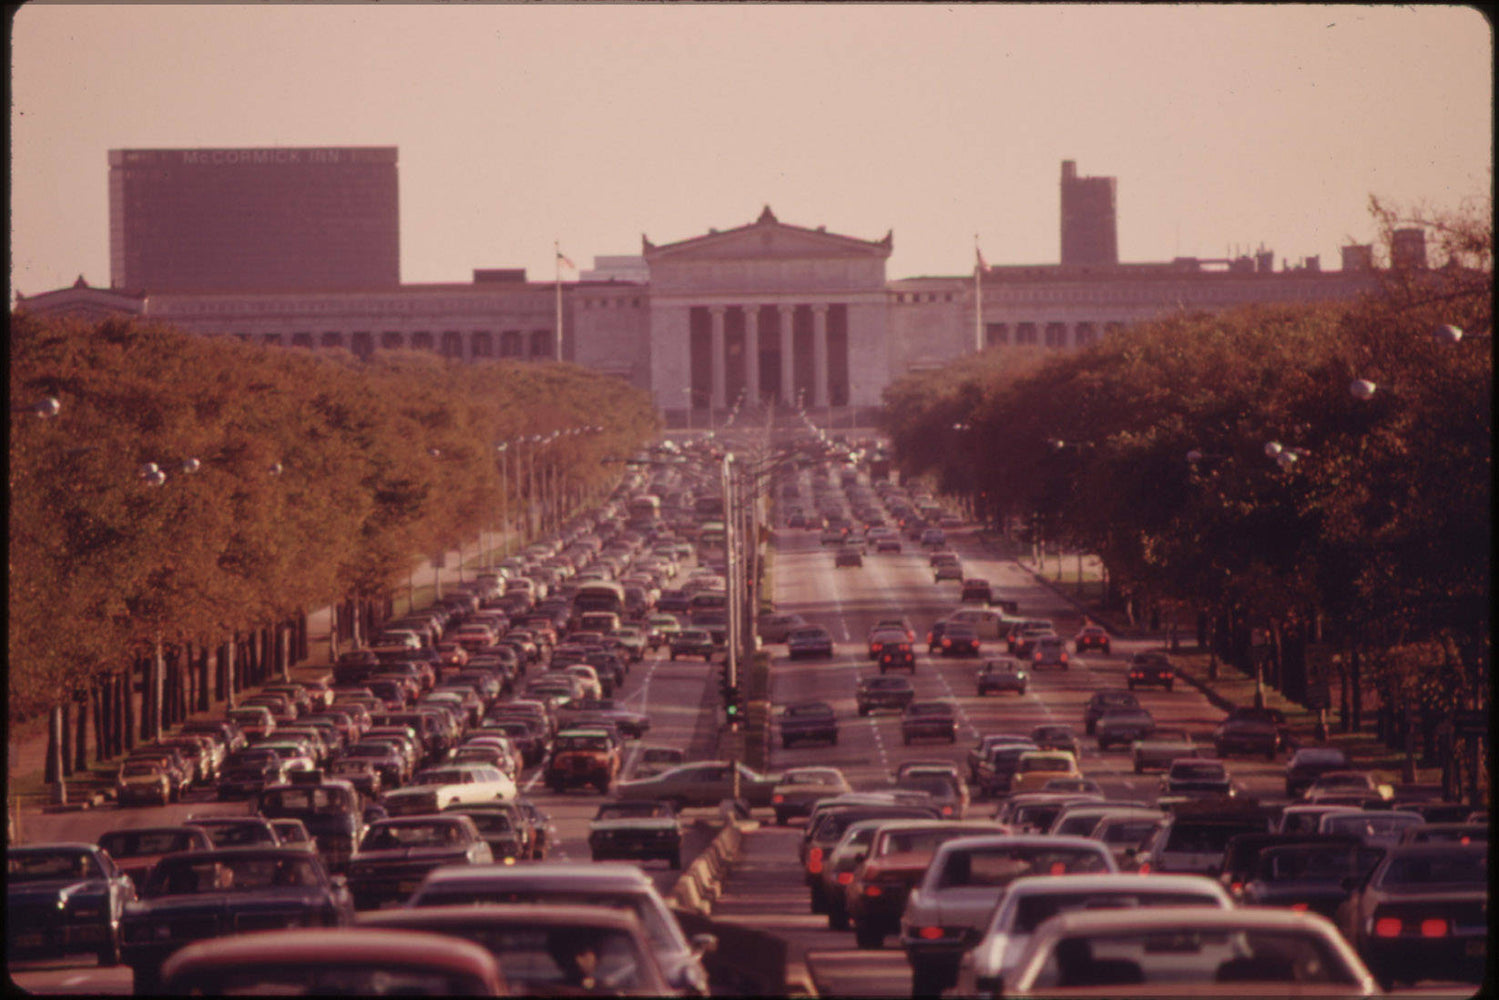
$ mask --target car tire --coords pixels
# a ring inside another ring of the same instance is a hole
[[[117,967],[121,962],[120,929],[116,926],[111,929],[109,942],[97,952],[97,959],[99,967]]]
[[[887,670],[886,666],[882,664],[880,667],[880,673],[882,676],[886,674]]]
[[[828,905],[820,883],[815,883],[810,887],[809,902],[809,909],[812,914],[824,914],[828,912]]]
[[[925,963],[921,964],[912,963],[911,969],[912,977],[912,990],[911,995],[913,999],[940,996],[947,977],[940,970],[936,969]]]

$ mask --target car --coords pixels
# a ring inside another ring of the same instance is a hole
[[[940,583],[945,580],[963,581],[963,566],[955,559],[951,561],[945,561],[937,564],[933,570],[934,583]]]
[[[977,695],[981,697],[991,693],[1002,693],[1006,691],[1012,691],[1022,696],[1027,692],[1028,673],[1019,661],[1011,659],[987,660],[978,670],[975,681]]]
[[[1091,836],[1105,817],[1132,814],[1138,817],[1164,821],[1169,816],[1163,809],[1149,805],[1141,800],[1108,800],[1099,795],[1092,798],[1078,797],[1064,803],[1055,814],[1050,826],[1045,832],[1051,835],[1074,836]]]
[[[1111,638],[1109,634],[1103,627],[1096,625],[1085,625],[1074,637],[1074,651],[1079,654],[1095,649],[1099,650],[1106,656],[1111,654]]]
[[[838,930],[840,912],[845,912],[846,896],[844,889],[860,859],[855,856],[861,846],[868,843],[878,825],[895,820],[939,820],[937,808],[922,793],[903,805],[892,796],[842,796],[825,802],[811,815],[800,849],[804,885],[808,887],[810,912],[829,914],[831,925]],[[840,845],[846,849],[839,854]]]
[[[1004,981],[1004,996],[1111,995],[1153,996],[1168,991],[1178,995],[1287,995],[1372,996],[1379,988],[1372,975],[1328,921],[1318,915],[1261,908],[1223,908],[1190,905],[1069,912],[1053,917],[1037,927],[1013,977]]]
[[[1122,870],[1133,871],[1138,870],[1140,855],[1165,823],[1164,815],[1154,810],[1139,811],[1127,808],[1121,808],[1101,814],[1088,836],[1105,844],[1110,850]]]
[[[1182,803],[1173,808],[1163,827],[1151,843],[1145,863],[1151,872],[1173,872],[1215,875],[1222,869],[1228,843],[1233,837],[1243,834],[1272,832],[1274,811],[1251,802],[1241,803],[1225,802]]]
[[[1036,637],[1031,648],[1031,660],[1033,668],[1056,667],[1066,671],[1069,666],[1069,658],[1062,638],[1054,634],[1041,634]]]
[[[1488,842],[1489,826],[1485,823],[1425,823],[1402,831],[1400,844],[1443,843],[1467,844],[1475,842]]]
[[[903,712],[911,703],[915,696],[915,690],[908,679],[901,677],[886,677],[882,675],[860,678],[856,690],[856,706],[859,716],[864,717],[876,710],[895,709]]]
[[[827,849],[821,863],[821,871],[816,875],[813,912],[825,911],[828,927],[833,930],[849,930],[849,901],[847,891],[855,876],[856,869],[861,865],[878,830],[891,820],[880,817],[860,820],[851,824],[834,844]]]
[[[93,953],[101,966],[117,966],[121,957],[122,920],[126,906],[137,898],[136,884],[103,848],[90,844],[66,842],[47,844],[13,845],[7,847],[7,960],[35,957],[60,958],[80,952]]]
[[[108,854],[118,868],[131,882],[137,893],[144,884],[151,869],[160,858],[173,853],[198,850],[212,850],[215,846],[207,831],[196,825],[176,825],[115,829],[100,835],[97,846]]]
[[[268,819],[260,815],[248,816],[213,816],[195,813],[187,817],[187,823],[200,828],[206,832],[216,848],[263,846],[278,846],[279,841]]]
[[[996,823],[979,821],[962,822],[946,819],[876,821],[867,848],[856,862],[844,891],[842,910],[853,927],[856,945],[862,949],[881,948],[886,937],[899,931],[900,918],[911,890],[921,879],[933,855],[942,844],[961,837],[999,834],[1009,831]]]
[[[1010,795],[996,807],[993,817],[996,821],[1010,826],[1015,833],[1046,833],[1057,816],[1065,805],[1071,802],[1102,801],[1102,794],[1059,793],[1055,792],[1027,792]]]
[[[939,652],[943,657],[956,656],[981,656],[981,641],[975,628],[968,624],[957,621],[948,621],[940,640]]]
[[[1115,861],[1102,844],[1085,838],[1026,835],[965,836],[940,844],[916,887],[910,893],[900,919],[900,944],[907,956],[912,975],[912,996],[935,996],[955,985],[962,957],[976,942],[1009,885],[1021,876],[1038,872],[1052,875],[1115,872]]]
[[[900,537],[891,529],[887,528],[877,534],[871,531],[871,539],[876,553],[884,553],[889,552],[900,553],[904,550]]]
[[[1238,707],[1215,730],[1213,740],[1216,754],[1222,758],[1232,754],[1251,755],[1264,755],[1267,760],[1273,760],[1284,738],[1285,716],[1279,710],[1266,708]]]
[[[706,628],[687,627],[668,638],[669,658],[674,661],[681,657],[701,657],[706,661],[710,661],[717,650],[711,634]]]
[[[832,636],[828,629],[819,625],[795,627],[787,635],[788,658],[794,659],[817,656],[833,658],[835,654],[835,648]]]
[[[1012,794],[1039,790],[1047,781],[1059,777],[1080,777],[1081,773],[1075,755],[1069,751],[1037,749],[1020,753],[1010,780],[1009,792]]]
[[[739,796],[752,807],[770,807],[774,787],[782,781],[780,773],[759,773],[739,762],[719,761],[696,761],[651,777],[621,782],[615,786],[615,795],[621,799],[669,800],[679,812],[688,807],[717,807],[720,802],[735,797],[735,772],[738,772]]]
[[[1382,849],[1364,845],[1353,837],[1319,836],[1244,835],[1230,842],[1225,868],[1230,868],[1239,841],[1247,839],[1267,841],[1246,852],[1249,856],[1231,874],[1226,870],[1222,877],[1243,905],[1275,906],[1316,913],[1333,920],[1356,884],[1363,882],[1384,854]]]
[[[1049,792],[1074,793],[1096,795],[1102,795],[1102,790],[1098,783],[1091,779],[1080,777],[1050,778],[1042,787],[1040,791]]]
[[[671,803],[663,801],[629,800],[602,803],[598,808],[589,826],[588,841],[592,860],[596,862],[615,859],[664,860],[671,869],[680,869],[682,833],[680,821]]]
[[[967,578],[962,581],[960,595],[960,601],[964,603],[974,602],[987,605],[993,601],[993,589],[988,579],[978,578]]]
[[[1131,751],[1134,773],[1139,774],[1149,770],[1163,770],[1169,767],[1173,761],[1185,758],[1201,756],[1201,748],[1194,744],[1189,734],[1183,729],[1168,727],[1155,729],[1132,744]]]
[[[628,778],[641,778],[648,777],[684,763],[686,754],[680,748],[652,745],[637,747],[627,766]]]
[[[863,567],[863,549],[861,545],[845,541],[835,553],[834,562],[834,567]]]
[[[600,722],[613,722],[624,736],[637,739],[643,738],[650,727],[650,719],[648,714],[631,710],[612,698],[584,699],[571,701],[559,711],[559,724],[565,724],[566,728],[577,728]]]
[[[992,996],[1007,981],[1013,982],[1022,959],[1038,927],[1058,914],[1116,907],[1147,908],[1166,906],[1198,906],[1226,910],[1235,905],[1229,895],[1211,881],[1193,876],[1155,876],[1124,873],[1096,875],[1024,875],[1011,883],[973,949],[964,956],[958,976],[956,993],[966,996]]]
[[[1006,639],[1009,653],[1014,656],[1028,658],[1032,655],[1035,640],[1042,635],[1056,635],[1051,620],[1033,619],[1021,621],[1012,625]]]
[[[836,746],[838,742],[838,729],[836,716],[831,705],[821,701],[805,701],[786,705],[780,716],[779,722],[781,745],[785,749],[799,742],[825,742]]]
[[[870,630],[867,640],[867,660],[877,660],[882,650],[890,646],[909,645],[913,639],[909,630],[898,624],[879,624]]]
[[[157,762],[145,760],[126,760],[121,765],[114,784],[115,800],[120,807],[143,802],[150,804],[165,805],[177,798],[178,794],[174,780],[163,765]]]
[[[406,909],[361,915],[361,924],[396,924],[401,918],[429,908],[472,911],[500,901],[527,915],[537,915],[551,908],[607,908],[633,917],[642,927],[651,952],[667,984],[656,991],[706,995],[709,987],[701,956],[717,947],[717,938],[711,934],[696,934],[689,940],[648,875],[638,865],[619,862],[548,862],[523,865],[481,865],[433,870],[416,890]],[[540,985],[526,992],[549,992],[553,987]]]
[[[190,943],[254,930],[351,924],[354,910],[353,899],[342,876],[330,877],[317,857],[305,851],[281,847],[238,847],[166,855],[154,866],[137,901],[127,903],[121,925],[123,962],[132,968],[136,994],[159,993],[162,964],[174,952]]]
[[[1035,744],[1025,734],[983,734],[974,746],[966,753],[966,762],[968,773],[968,780],[971,786],[977,784],[980,765],[994,748],[1003,745],[1023,744],[1029,749],[1035,748]]]
[[[941,528],[929,527],[921,531],[919,541],[922,546],[928,548],[939,548],[946,545],[947,541],[946,534]]]
[[[456,803],[472,803],[513,800],[517,794],[517,784],[503,771],[492,765],[469,763],[453,763],[423,769],[413,776],[411,784],[386,794],[381,803],[390,815],[409,815],[435,811]]]
[[[912,701],[906,707],[902,715],[901,726],[903,743],[908,745],[917,739],[942,739],[949,743],[955,742],[957,729],[956,706],[951,701],[936,700],[932,701]]]
[[[917,764],[899,772],[893,782],[893,788],[904,791],[916,792],[926,795],[937,808],[942,819],[960,820],[964,818],[970,801],[970,793],[966,782],[953,766],[934,766]]]
[[[1008,628],[1008,621],[1002,612],[986,607],[980,607],[970,604],[959,606],[946,616],[945,621],[962,623],[972,626],[980,639],[998,640],[1004,636]]]
[[[576,727],[559,731],[554,740],[544,779],[548,788],[555,792],[561,792],[578,785],[591,786],[602,794],[607,794],[618,777],[622,767],[621,746],[598,728]]]
[[[889,642],[882,644],[877,658],[881,675],[893,669],[903,669],[913,674],[916,669],[916,654],[912,644],[908,641],[903,640],[898,642]]]
[[[1222,761],[1194,758],[1174,759],[1160,779],[1161,793],[1167,796],[1215,796],[1232,797],[1237,795],[1229,774]]]
[[[471,817],[455,812],[387,818],[371,824],[349,866],[349,884],[356,908],[367,909],[405,900],[417,887],[428,872],[440,866],[488,864],[493,860],[491,849]]]
[[[1158,652],[1143,652],[1134,654],[1127,669],[1127,687],[1132,691],[1141,686],[1153,686],[1164,687],[1167,692],[1171,692],[1174,686],[1175,672],[1166,654]]]
[[[509,991],[496,957],[481,945],[436,934],[355,927],[327,927],[252,932],[188,945],[173,955],[162,968],[161,987],[165,995],[198,996],[258,995],[369,995],[423,991],[446,996],[500,996]]]
[[[1364,844],[1377,847],[1393,847],[1399,844],[1407,831],[1424,825],[1424,821],[1418,814],[1397,810],[1378,809],[1336,813],[1323,816],[1318,825],[1318,833],[1355,836]]]
[[[786,825],[791,818],[810,815],[814,802],[822,799],[851,792],[851,787],[841,771],[836,767],[791,767],[784,771],[780,782],[772,789],[771,805],[775,813],[777,825]]]
[[[307,772],[294,775],[289,783],[269,786],[257,795],[255,807],[259,814],[271,820],[300,820],[306,827],[325,865],[332,874],[344,871],[366,829],[363,819],[363,799],[353,783],[334,777],[327,777],[321,772]]]
[[[784,643],[792,629],[805,626],[807,623],[802,615],[795,613],[785,613],[765,612],[757,618],[757,633],[763,643]]]
[[[1096,722],[1093,730],[1099,750],[1105,750],[1116,744],[1132,745],[1136,741],[1148,736],[1155,726],[1153,715],[1143,708],[1118,707],[1107,710]]]
[[[1390,799],[1393,791],[1387,786],[1382,785],[1372,773],[1365,771],[1349,770],[1323,771],[1307,788],[1304,794],[1305,800],[1311,802],[1324,800],[1331,796],[1356,796],[1362,799]]]
[[[1483,978],[1488,957],[1488,847],[1486,843],[1461,844],[1441,843],[1392,846],[1340,909],[1337,921],[1345,936],[1386,989],[1432,977],[1480,982]]]
[[[1042,724],[1032,728],[1029,734],[1029,740],[1041,749],[1067,750],[1077,757],[1081,755],[1075,733],[1070,726],[1063,724]]]
[[[1127,691],[1115,691],[1100,691],[1092,695],[1084,708],[1084,727],[1087,735],[1094,735],[1096,723],[1106,710],[1114,708],[1139,708],[1139,703],[1133,694]]]
[[[500,862],[527,860],[534,856],[534,834],[529,817],[518,802],[503,802],[462,804],[446,807],[443,812],[467,816],[473,821],[483,839],[489,846],[492,858]]]

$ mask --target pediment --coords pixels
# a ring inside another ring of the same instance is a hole
[[[643,253],[650,264],[696,260],[740,260],[842,258],[889,258],[893,241],[889,232],[882,240],[872,241],[831,233],[821,228],[813,229],[781,223],[767,207],[756,222],[723,232],[710,230],[708,234],[657,247],[643,237]]]

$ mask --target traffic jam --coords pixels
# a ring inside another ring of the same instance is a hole
[[[1197,696],[1160,645],[1131,647],[1097,622],[1044,610],[976,553],[974,528],[919,485],[898,485],[874,446],[803,442],[764,468],[767,568],[752,639],[766,676],[762,758],[747,761],[722,751],[761,717],[745,709],[749,662],[730,689],[725,666],[734,628],[721,446],[710,435],[637,455],[610,500],[561,532],[443,589],[439,600],[384,621],[367,646],[341,652],[323,676],[276,682],[129,754],[87,839],[12,840],[8,848],[6,955],[14,983],[33,990],[32,970],[97,965],[138,995],[301,993],[459,995],[731,995],[752,992],[724,970],[757,962],[682,916],[674,887],[726,824],[774,839],[785,918],[824,949],[894,980],[824,978],[808,992],[926,996],[1375,996],[1432,981],[1480,984],[1487,970],[1487,813],[1467,804],[1405,799],[1331,745],[1297,745],[1277,709],[1238,707],[1205,729],[1173,708]]]

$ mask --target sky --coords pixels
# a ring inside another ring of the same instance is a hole
[[[525,267],[533,280],[552,280],[555,246],[585,269],[596,255],[640,254],[642,234],[658,245],[751,223],[768,204],[782,222],[873,240],[894,232],[887,278],[971,273],[976,238],[989,264],[1058,261],[1060,161],[1075,159],[1080,175],[1117,177],[1118,246],[1123,262],[1223,256],[1264,247],[1293,264],[1313,254],[1335,269],[1340,246],[1376,240],[1368,199],[1444,211],[1488,197],[1492,184],[1493,39],[1489,23],[1472,8],[1428,6],[675,5],[32,4],[14,13],[12,36],[11,286],[29,295],[71,284],[81,273],[94,286],[109,285],[108,150],[129,148],[397,145],[403,282],[468,282],[474,268]]]

